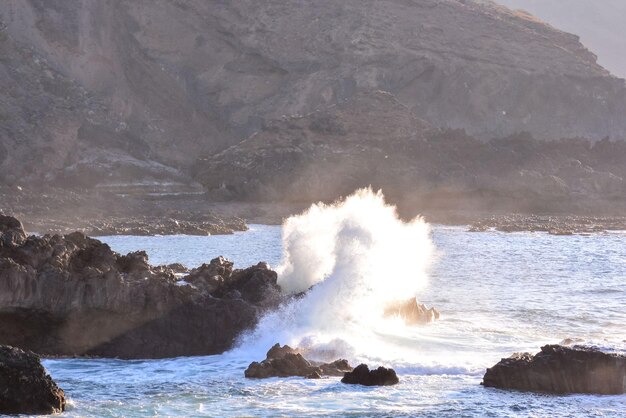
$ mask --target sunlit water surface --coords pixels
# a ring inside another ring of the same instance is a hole
[[[263,359],[265,353],[241,350],[216,356],[143,361],[99,360],[44,360],[45,365],[53,377],[65,391],[70,401],[66,416],[241,416],[417,416],[618,416],[626,413],[626,396],[599,396],[583,395],[553,396],[486,389],[479,385],[484,369],[516,351],[537,351],[541,345],[571,338],[623,350],[626,343],[626,234],[619,233],[561,237],[537,233],[466,232],[465,228],[434,226],[432,235],[438,252],[427,287],[420,293],[419,300],[442,311],[441,320],[434,324],[381,335],[390,345],[409,355],[372,356],[369,361],[382,363],[397,369],[401,383],[393,387],[369,388],[340,384],[338,377],[319,380],[287,379],[247,380],[242,374],[250,361]],[[276,267],[281,258],[281,227],[252,225],[250,231],[229,236],[105,237],[101,238],[120,254],[145,248],[153,264],[182,263],[192,268],[220,254],[233,260],[239,268],[264,260]]]

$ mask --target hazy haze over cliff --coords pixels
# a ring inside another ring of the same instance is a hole
[[[525,10],[554,26],[562,30],[579,35],[583,44],[589,48],[598,55],[598,62],[617,76],[626,79],[626,1],[620,0],[495,0],[499,3],[512,8]]]

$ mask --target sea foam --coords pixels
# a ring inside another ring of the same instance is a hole
[[[435,253],[428,224],[420,217],[407,221],[400,219],[394,206],[386,204],[382,193],[362,188],[348,197],[329,205],[315,204],[302,214],[288,218],[283,225],[283,259],[278,269],[278,282],[285,293],[292,294],[305,293],[279,309],[263,317],[254,331],[243,336],[239,345],[241,350],[251,351],[260,357],[275,342],[285,343],[308,349],[310,357],[329,358],[341,356],[355,358],[365,355],[381,356],[381,351],[388,351],[390,347],[379,347],[390,333],[404,334],[404,326],[398,319],[383,319],[383,311],[389,303],[416,297],[421,289],[427,284],[428,270]]]

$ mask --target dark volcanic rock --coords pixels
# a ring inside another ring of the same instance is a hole
[[[277,306],[281,297],[275,274],[263,263],[244,270],[233,269],[230,262],[220,257],[179,281],[170,268],[149,266],[146,252],[140,251],[123,256],[114,252],[105,244],[78,232],[66,235],[19,238],[25,235],[17,220],[3,217],[3,225],[10,225],[0,236],[0,305],[0,342],[44,354],[57,355],[87,355],[129,358],[146,358],[215,354],[228,350],[239,333],[255,324],[260,313]],[[232,297],[238,292],[241,297]]]
[[[592,347],[546,345],[534,356],[528,353],[517,354],[502,360],[485,373],[482,384],[487,387],[506,389],[563,394],[568,393],[615,394],[626,394],[626,356],[612,353],[606,353]]]
[[[64,392],[56,384],[46,372],[40,361],[39,357],[31,352],[26,352],[17,348],[6,346],[0,346],[0,414],[51,414],[65,411],[65,399]]]
[[[346,360],[337,360],[331,363],[319,363],[306,360],[297,350],[292,348],[287,345],[281,347],[280,344],[275,344],[268,352],[265,360],[258,362],[252,362],[245,371],[245,377],[252,378],[287,377],[297,376],[316,379],[325,376],[340,376],[353,369]]]
[[[440,318],[440,313],[433,307],[429,309],[423,304],[418,304],[415,298],[412,298],[407,301],[391,305],[385,309],[384,314],[386,316],[399,316],[409,325],[430,323]]]
[[[374,370],[370,371],[368,366],[365,364],[360,364],[351,372],[347,372],[341,380],[342,383],[351,384],[358,384],[368,386],[386,386],[398,384],[399,380],[394,370],[385,368],[381,366]]]

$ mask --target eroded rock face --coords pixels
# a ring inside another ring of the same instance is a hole
[[[310,378],[320,378],[323,376],[343,376],[344,373],[352,370],[352,368],[346,360],[337,360],[331,363],[321,363],[310,361],[304,358],[299,351],[286,345],[281,347],[277,342],[268,352],[265,360],[258,362],[252,362],[244,373],[247,378],[291,377],[296,376]]]
[[[347,372],[341,380],[342,383],[351,384],[358,384],[366,386],[388,386],[397,384],[399,381],[395,371],[381,366],[374,370],[370,370],[366,364],[360,364],[351,372]]]
[[[31,352],[26,352],[20,349],[8,346],[0,346],[0,414],[51,414],[65,411],[65,398],[63,390],[59,388],[47,373],[41,364],[39,357]]]
[[[482,384],[487,387],[506,389],[563,394],[567,393],[620,394],[626,393],[626,356],[613,353],[607,353],[593,347],[546,345],[535,355],[528,353],[519,353],[502,360],[494,366],[488,369],[483,378]]]
[[[0,342],[44,354],[59,355],[87,355],[129,358],[147,358],[215,354],[228,350],[239,333],[255,324],[260,313],[277,305],[281,297],[275,274],[264,263],[242,270],[232,269],[232,263],[219,257],[179,280],[173,269],[163,266],[150,266],[146,252],[140,251],[123,256],[112,251],[108,245],[79,233],[26,238],[17,220],[4,216],[3,225],[11,225],[0,232],[0,248]]]
[[[406,324],[411,325],[431,323],[440,318],[440,312],[433,307],[428,308],[423,304],[418,304],[415,298],[412,298],[407,301],[391,305],[385,309],[384,316],[398,316],[404,320]]]

